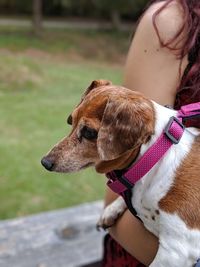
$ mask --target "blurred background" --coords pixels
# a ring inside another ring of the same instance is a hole
[[[66,119],[84,91],[92,80],[101,78],[110,80],[114,83],[121,83],[125,59],[138,17],[144,9],[149,0],[118,0],[114,1],[94,0],[0,0],[0,204],[0,219],[12,218],[54,209],[66,207],[85,202],[102,199],[104,195],[105,181],[104,176],[96,174],[94,170],[86,170],[76,174],[62,175],[45,171],[40,164],[40,159],[55,143],[69,132],[71,128],[66,124]]]

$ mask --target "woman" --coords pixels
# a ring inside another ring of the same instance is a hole
[[[200,0],[172,0],[160,1],[156,1],[151,1],[151,4],[142,17],[139,23],[129,51],[125,68],[124,81],[124,85],[131,89],[137,90],[141,92],[151,99],[163,105],[169,105],[177,109],[182,105],[200,101],[200,7]],[[127,210],[120,219],[109,230],[109,235],[105,239],[104,267],[124,267],[149,266],[153,260],[157,252],[158,246],[158,239],[152,234],[145,229],[142,223]],[[107,190],[105,205],[107,205],[115,199],[116,195],[108,189]],[[200,127],[200,120],[188,122],[193,126]]]

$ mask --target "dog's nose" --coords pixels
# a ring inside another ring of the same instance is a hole
[[[54,164],[51,160],[46,157],[44,157],[43,159],[42,157],[41,163],[47,170],[51,171],[53,168]]]

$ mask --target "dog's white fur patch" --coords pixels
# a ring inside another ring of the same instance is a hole
[[[175,214],[169,214],[165,212],[161,211],[160,215],[160,219],[158,227],[159,227],[159,249],[155,258],[153,262],[149,267],[164,267],[168,266],[173,267],[178,267],[182,266],[187,267],[193,267],[199,257],[200,253],[200,231],[191,229],[189,229],[185,224],[180,218],[180,217]]]

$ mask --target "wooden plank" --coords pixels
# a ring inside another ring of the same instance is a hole
[[[104,233],[96,231],[96,223],[97,221],[103,206],[102,201],[98,202],[88,203],[82,205],[70,208],[48,212],[22,218],[2,221],[0,223],[0,267],[72,267],[81,266],[97,262],[101,259],[102,251],[102,240]]]

